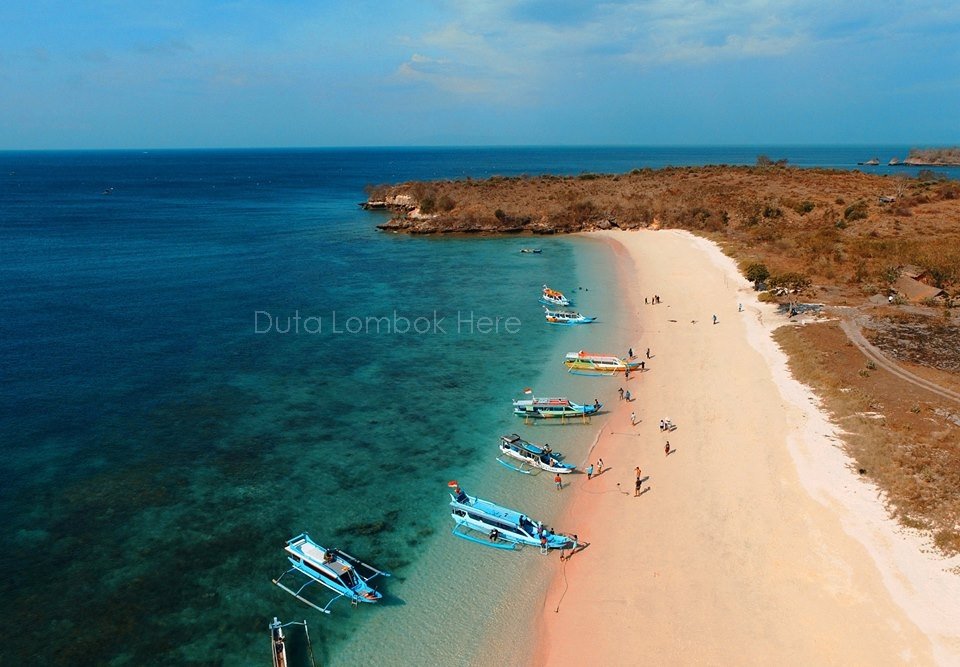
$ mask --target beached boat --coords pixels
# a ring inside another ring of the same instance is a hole
[[[529,474],[543,470],[557,474],[565,474],[574,472],[577,468],[572,464],[563,462],[561,454],[554,452],[547,446],[541,447],[523,439],[517,434],[501,436],[500,449],[502,455],[496,459],[504,466],[522,473]],[[507,460],[503,457],[515,460],[513,461]],[[519,466],[513,462],[519,462]]]
[[[552,289],[545,285],[544,284],[540,302],[549,305],[564,307],[568,307],[572,304],[561,292]]]
[[[538,248],[522,248],[519,252],[526,254],[540,254],[542,253],[542,249]]]
[[[273,622],[268,626],[270,631],[271,636],[273,663],[274,667],[289,667],[290,663],[288,660],[286,637],[283,629],[291,625],[302,626],[305,634],[305,641],[309,656],[310,664],[314,667],[316,664],[306,620],[301,622],[295,621],[289,622],[284,624],[279,621],[277,617],[274,617]]]
[[[285,550],[292,567],[272,582],[308,605],[325,613],[330,613],[328,609],[333,602],[342,597],[350,599],[353,606],[360,602],[375,603],[381,599],[382,595],[367,583],[378,576],[391,576],[341,550],[322,547],[311,539],[305,532],[287,541]],[[303,596],[304,589],[317,582],[337,594],[322,607]],[[281,582],[288,575],[304,575],[308,580],[295,590]]]
[[[578,545],[577,536],[557,533],[525,515],[492,502],[467,495],[454,480],[447,484],[451,489],[451,515],[456,524],[453,530],[454,535],[473,542],[500,549],[517,549],[526,546],[540,547],[541,553],[546,553],[551,549],[575,549]]]
[[[571,372],[592,375],[600,374],[611,375],[628,371],[638,371],[641,367],[641,361],[628,361],[612,355],[596,354],[581,350],[581,351],[568,353],[565,357],[564,363]]]
[[[557,310],[551,310],[547,307],[544,307],[545,313],[545,318],[547,323],[561,325],[573,325],[591,323],[598,319],[595,317],[585,316],[573,311]]]
[[[585,417],[597,413],[602,406],[599,402],[595,401],[593,405],[583,405],[572,402],[568,399],[559,397],[545,398],[539,398],[532,396],[528,399],[513,400],[514,413],[519,416],[531,418],[540,418],[544,419],[555,418]]]

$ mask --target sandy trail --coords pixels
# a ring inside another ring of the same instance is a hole
[[[747,283],[715,245],[680,231],[600,233],[625,249],[632,266],[625,273],[625,306],[637,314],[635,336],[620,347],[653,352],[648,371],[626,383],[637,400],[618,404],[605,424],[590,460],[601,456],[610,470],[592,480],[578,475],[568,517],[562,522],[592,544],[561,565],[539,615],[535,664],[564,665],[706,664],[727,665],[812,664],[960,664],[960,577],[948,570],[960,563],[923,552],[921,538],[901,532],[887,517],[872,488],[852,472],[812,394],[789,377],[783,356],[770,339],[770,328],[779,321],[774,309],[757,303]],[[645,493],[634,498],[634,466],[642,467]],[[678,430],[661,434],[658,420],[670,417]],[[644,305],[644,298],[659,294],[660,305]],[[632,410],[642,420],[634,427],[629,423]],[[675,451],[664,456],[666,439]]]

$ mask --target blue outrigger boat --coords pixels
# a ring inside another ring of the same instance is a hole
[[[543,525],[516,511],[476,497],[468,496],[454,480],[447,484],[451,489],[451,515],[456,524],[452,532],[455,536],[493,548],[515,550],[527,546],[539,547],[542,554],[546,554],[551,549],[574,549],[578,547],[577,537],[554,532]],[[479,533],[484,537],[479,537],[471,533]]]
[[[596,321],[597,317],[583,315],[578,312],[563,310],[552,310],[544,306],[546,322],[550,324],[570,326],[575,325],[592,323]]]
[[[348,597],[355,607],[359,602],[372,603],[378,602],[382,597],[381,593],[373,589],[368,582],[378,576],[390,576],[389,573],[374,568],[342,550],[324,548],[313,541],[305,532],[287,541],[285,549],[292,567],[272,582],[312,608],[328,614],[330,605],[341,597]],[[322,607],[303,596],[304,589],[317,582],[333,591],[337,594]],[[282,583],[283,578],[291,574],[305,576],[308,580],[295,590]]]
[[[517,434],[501,436],[500,450],[503,455],[496,460],[506,467],[525,474],[531,474],[544,470],[557,474],[573,473],[577,466],[562,461],[562,455],[553,451],[547,446],[541,447],[523,439]],[[504,455],[519,462],[519,466],[512,461],[504,460]]]
[[[596,399],[594,404],[577,404],[564,397],[538,398],[531,394],[531,398],[514,400],[513,405],[514,414],[529,419],[550,419],[559,418],[562,422],[571,417],[579,417],[583,419],[598,412],[602,406]]]

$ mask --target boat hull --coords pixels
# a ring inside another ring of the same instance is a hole
[[[510,436],[501,436],[501,442],[499,448],[502,454],[523,464],[556,474],[568,474],[576,471],[576,466],[562,461],[562,454],[550,451],[546,451],[542,448],[527,441],[515,434]]]
[[[545,529],[542,523],[534,521],[525,515],[482,499],[471,497],[460,491],[457,495],[451,494],[451,517],[459,528],[470,530],[486,535],[495,529],[498,534],[498,541],[520,545],[540,547],[542,550],[576,548],[577,539]]]
[[[590,317],[582,316],[575,319],[570,319],[566,320],[547,317],[546,320],[548,324],[567,326],[592,323],[596,321],[597,317]]]
[[[581,405],[573,403],[566,405],[540,405],[531,400],[521,400],[513,402],[514,412],[517,416],[543,419],[580,417],[589,416],[597,413],[602,405]]]

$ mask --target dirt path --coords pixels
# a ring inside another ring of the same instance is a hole
[[[904,380],[944,398],[960,403],[960,393],[951,390],[916,375],[902,368],[883,354],[880,350],[869,342],[862,334],[856,319],[856,310],[849,308],[836,308],[835,310],[840,317],[840,324],[842,329],[852,343],[879,367]]]

